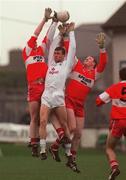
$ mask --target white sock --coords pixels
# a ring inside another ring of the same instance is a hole
[[[70,144],[65,144],[65,152],[67,155],[68,156],[72,155],[71,154],[70,148],[71,150],[71,144],[69,143]]]
[[[46,151],[46,140],[44,139],[40,139],[40,150],[41,148],[40,153],[45,153]]]

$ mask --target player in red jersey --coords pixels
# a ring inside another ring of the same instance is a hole
[[[68,151],[70,147],[67,147],[67,144],[66,146],[68,153],[68,161],[66,165],[71,168],[75,171],[79,172],[79,171],[76,164],[76,156],[77,152],[80,142],[82,131],[84,127],[84,121],[85,117],[84,104],[86,100],[86,99],[90,92],[95,82],[99,77],[102,72],[104,71],[107,61],[107,54],[105,48],[104,49],[105,35],[102,33],[98,34],[96,41],[100,49],[100,53],[99,62],[97,65],[94,58],[90,56],[85,59],[81,62],[80,60],[77,60],[77,63],[72,72],[69,78],[68,85],[67,83],[66,90],[66,103],[68,119],[69,126],[71,133],[73,133],[72,143],[71,147],[70,152]]]
[[[44,55],[45,57],[45,51],[49,45],[50,42],[54,33],[53,27],[52,26],[56,26],[56,23],[53,23],[47,33],[46,37],[45,37],[40,46],[37,46],[37,39],[46,21],[47,22],[50,17],[52,11],[50,8],[46,8],[45,11],[44,17],[40,23],[35,30],[33,35],[31,37],[27,43],[25,48],[23,50],[23,57],[26,69],[27,78],[28,90],[27,98],[28,102],[31,120],[30,125],[30,141],[32,148],[32,155],[34,156],[38,156],[38,151],[39,131],[39,116],[40,106],[41,96],[44,90],[44,83],[46,74],[48,67],[45,61]]]
[[[99,62],[97,65],[94,58],[90,56],[85,59],[82,61],[76,59],[76,64],[73,68],[73,70],[70,75],[68,82],[66,86],[66,99],[67,115],[70,132],[73,133],[72,144],[70,148],[70,144],[66,144],[66,152],[68,157],[68,161],[66,165],[73,169],[74,171],[79,172],[78,168],[77,168],[75,160],[80,141],[82,130],[84,126],[84,119],[85,115],[84,108],[84,104],[86,100],[86,98],[90,92],[92,87],[93,87],[94,83],[99,77],[102,72],[103,72],[107,62],[107,55],[106,51],[104,47],[105,39],[105,35],[102,33],[98,34],[96,41],[100,49],[100,53]],[[58,149],[59,145],[57,140],[51,147],[53,148],[54,146],[54,154],[56,151],[56,146],[58,151]],[[66,48],[67,47],[68,49],[68,42],[64,42]]]
[[[100,94],[96,100],[97,107],[105,103],[107,103],[111,101],[112,104],[110,122],[110,128],[106,144],[106,152],[111,169],[111,172],[109,176],[108,180],[115,180],[115,178],[120,174],[119,165],[116,156],[115,152],[115,148],[119,140],[122,136],[123,134],[126,138],[126,68],[122,68],[119,72],[120,82],[115,84],[111,86],[101,94]]]

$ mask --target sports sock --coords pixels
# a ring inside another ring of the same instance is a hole
[[[76,153],[76,151],[71,149],[71,153],[74,159],[76,158],[77,151]]]
[[[110,164],[110,166],[112,170],[118,168],[119,166],[118,162],[115,160],[113,160],[109,162]]]
[[[64,136],[64,129],[62,128],[58,128],[57,130],[56,128],[57,135],[58,133],[59,140],[61,140]]]
[[[36,144],[38,144],[38,138],[31,138],[31,145]]]
[[[71,144],[69,143],[67,144],[65,144],[65,152],[67,156],[73,155],[71,153],[71,152],[70,148],[71,150]]]
[[[60,144],[60,140],[57,138],[55,142],[51,145],[52,150],[57,151],[58,151]]]
[[[46,151],[46,140],[44,139],[40,139],[40,153],[45,153]]]

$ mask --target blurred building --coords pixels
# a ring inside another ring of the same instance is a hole
[[[26,91],[26,86],[25,69],[24,64],[22,60],[21,50],[19,49],[14,49],[9,52],[9,57],[10,63],[6,66],[0,66],[0,122],[11,122],[18,123],[25,112],[27,104],[26,101],[26,95],[27,89]]]
[[[122,7],[104,24],[103,23],[102,27],[109,36],[110,36],[111,40],[112,58],[112,63],[113,71],[112,75],[113,79],[113,82],[117,82],[119,79],[118,73],[119,69],[125,66],[126,68],[126,19],[125,21],[126,13],[126,3],[124,3]]]
[[[86,105],[86,119],[85,126],[88,127],[96,127],[98,128],[107,126],[109,119],[109,117],[110,105],[104,105],[104,107],[98,108],[95,105],[95,99],[97,95],[98,94],[111,84],[119,81],[119,79],[118,72],[120,68],[126,66],[126,49],[125,51],[126,43],[126,22],[124,17],[126,17],[126,3],[124,3],[122,7],[105,23],[103,24],[91,24],[85,25],[85,24],[80,26],[76,29],[77,49],[77,55],[80,59],[84,59],[85,57],[89,55],[94,56],[98,61],[99,50],[95,42],[95,38],[96,34],[102,31],[103,31],[107,34],[106,41],[106,47],[108,54],[108,63],[104,73],[103,74],[102,79],[97,82],[87,100]]]
[[[126,66],[126,49],[125,51],[126,43],[126,23],[125,19],[126,15],[126,2],[105,24],[83,24],[76,28],[75,32],[77,44],[77,58],[84,59],[85,57],[90,55],[95,57],[97,61],[99,57],[99,49],[95,41],[96,36],[99,32],[103,31],[107,34],[106,41],[106,48],[108,52],[108,63],[106,69],[101,78],[96,84],[89,96],[87,100],[86,107],[86,121],[85,126],[91,128],[95,127],[97,128],[106,127],[108,123],[108,119],[109,107],[108,105],[100,108],[95,107],[95,100],[96,96],[112,83],[119,80],[118,75],[118,71],[120,67]],[[18,123],[25,112],[27,106],[26,95],[27,91],[25,75],[25,69],[22,58],[20,49],[16,50],[13,50],[9,52],[10,61],[9,65],[0,67],[0,95],[1,93],[0,100],[0,122],[13,122]]]

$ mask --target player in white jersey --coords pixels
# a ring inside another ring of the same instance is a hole
[[[49,114],[52,108],[55,113],[63,128],[64,128],[65,134],[65,135],[69,141],[70,139],[70,133],[67,124],[67,116],[65,104],[65,99],[64,95],[65,83],[68,76],[72,69],[74,62],[73,60],[75,55],[76,50],[76,46],[74,32],[74,23],[70,23],[68,30],[69,32],[70,43],[67,56],[65,56],[65,49],[62,47],[58,46],[61,40],[61,36],[59,35],[54,39],[50,47],[48,59],[48,70],[46,75],[45,84],[45,89],[42,96],[41,100],[40,117],[40,148],[41,146],[40,156],[42,160],[47,158],[46,149],[46,127],[48,119]]]

